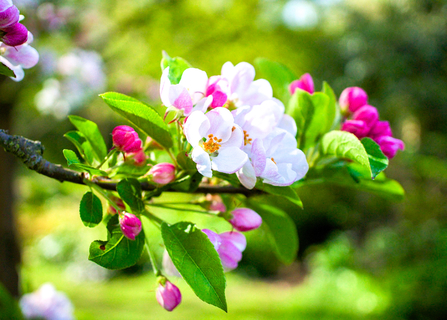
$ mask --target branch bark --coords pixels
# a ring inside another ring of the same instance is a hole
[[[6,130],[0,129],[0,144],[6,151],[11,153],[21,160],[28,168],[41,174],[61,182],[67,181],[78,184],[85,184],[83,181],[86,177],[84,173],[64,168],[60,165],[54,164],[43,158],[44,148],[40,141],[36,141],[30,140],[21,136],[13,135],[9,135]],[[264,193],[259,190],[249,190],[243,187],[204,185],[200,185],[193,193],[207,193],[216,194],[220,193],[233,194],[242,194],[248,197],[254,195]],[[118,181],[101,177],[95,177],[92,182],[107,190],[115,191]],[[156,187],[146,182],[141,183],[142,190],[149,191],[155,190]],[[176,190],[165,190],[169,192],[183,192]]]

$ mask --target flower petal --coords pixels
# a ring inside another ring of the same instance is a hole
[[[230,111],[225,108],[220,107],[212,110],[207,113],[206,116],[209,120],[210,124],[210,128],[209,133],[212,133],[216,138],[222,139],[222,143],[225,143],[230,137],[232,133],[232,128],[234,123],[234,119]]]
[[[187,68],[183,73],[179,84],[185,87],[193,101],[194,105],[196,103],[205,96],[208,79],[206,72],[196,68]]]
[[[187,120],[184,124],[184,133],[186,137],[188,142],[195,148],[203,137],[205,137],[210,127],[210,123],[208,119],[203,112],[197,111],[193,111],[189,116]]]
[[[248,189],[252,189],[255,187],[256,183],[256,176],[255,171],[250,161],[247,161],[242,168],[238,170],[236,174],[239,180],[244,187]]]
[[[240,169],[248,160],[248,156],[245,152],[240,149],[236,147],[229,147],[227,148],[221,148],[218,152],[218,156],[212,158],[212,169],[221,172],[230,174],[234,173]]]
[[[211,178],[212,176],[211,166],[211,162],[209,154],[202,149],[202,148],[198,146],[193,149],[193,150],[191,155],[192,159],[196,164],[197,169],[199,173],[206,177]]]

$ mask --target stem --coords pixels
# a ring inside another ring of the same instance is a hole
[[[166,206],[162,204],[147,204],[150,206],[163,208],[164,209],[173,210],[187,212],[193,212],[197,213],[213,215],[218,215],[212,211],[208,211],[191,209],[179,208],[172,207]]]
[[[123,209],[119,208],[117,204],[109,197],[108,193],[101,188],[101,187],[90,181],[86,179],[84,179],[84,183],[90,187],[91,188],[95,190],[103,196],[116,211],[117,209],[117,212],[121,212],[122,210]]]
[[[171,150],[166,149],[171,159],[174,163],[175,167],[177,168],[179,167],[176,159],[172,153]]]
[[[118,151],[118,150],[115,148],[111,150],[103,160],[97,167],[97,169],[100,169],[105,162],[114,154]]]
[[[155,261],[154,256],[150,248],[148,239],[145,233],[145,244],[153,269],[155,276],[157,277],[161,275],[162,275],[160,270],[159,270]]]
[[[157,227],[160,227],[162,223],[166,222],[165,221],[159,218],[148,211],[146,210],[143,211],[145,212],[141,213],[144,215],[152,221],[156,223]]]

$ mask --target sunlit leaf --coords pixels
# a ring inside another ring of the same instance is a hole
[[[94,227],[99,224],[102,220],[103,208],[100,199],[96,195],[89,191],[89,192],[85,193],[81,200],[80,205],[80,216],[82,221],[85,226],[90,227]]]

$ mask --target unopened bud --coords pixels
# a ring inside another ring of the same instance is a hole
[[[162,307],[168,311],[172,311],[175,308],[180,304],[182,299],[180,290],[173,284],[170,281],[166,280],[163,286],[162,281],[160,282],[158,287],[156,291],[156,298],[158,302]]]
[[[392,131],[388,121],[378,121],[371,129],[368,135],[374,140],[382,136],[393,136]]]
[[[122,212],[124,213],[120,215],[119,220],[120,227],[124,235],[131,240],[135,240],[135,239],[141,231],[142,230],[142,226],[141,222],[139,218],[133,214],[126,212]]]
[[[16,23],[11,26],[6,28],[1,29],[5,34],[2,39],[3,43],[9,46],[15,47],[23,44],[27,41],[28,37],[28,31],[26,27],[22,24],[20,23]]]
[[[363,120],[346,120],[342,125],[342,126],[341,130],[349,132],[353,134],[359,139],[365,138],[370,129]]]
[[[152,176],[152,180],[156,183],[160,185],[165,185],[175,180],[175,167],[173,164],[169,163],[159,163],[150,169],[148,174]]]
[[[404,151],[405,146],[403,141],[389,136],[383,136],[376,139],[376,140],[385,156],[386,156],[390,159],[394,157],[399,149]]]
[[[256,212],[251,209],[247,208],[237,208],[231,212],[232,217],[229,221],[236,230],[243,232],[252,230],[258,228],[262,223],[262,218]]]
[[[313,80],[310,74],[306,73],[299,79],[292,82],[289,86],[289,90],[292,95],[293,95],[298,88],[312,94],[314,93],[314,85]]]
[[[2,5],[1,1],[0,4],[0,29],[3,29],[11,26],[19,22],[19,12],[18,8],[14,5],[7,7],[7,5]]]
[[[367,131],[371,131],[372,126],[373,128],[379,119],[379,115],[378,110],[374,107],[369,105],[365,105],[357,110],[353,115],[353,120],[360,120],[364,121],[369,130]]]
[[[362,88],[356,87],[347,87],[341,94],[339,100],[339,105],[343,112],[349,112],[347,111],[354,112],[358,110],[358,109],[367,104],[368,97],[366,93]]]
[[[142,148],[142,142],[139,138],[137,133],[131,126],[122,125],[114,128],[112,132],[112,137],[114,146],[120,151],[127,153],[134,153],[139,152]]]

